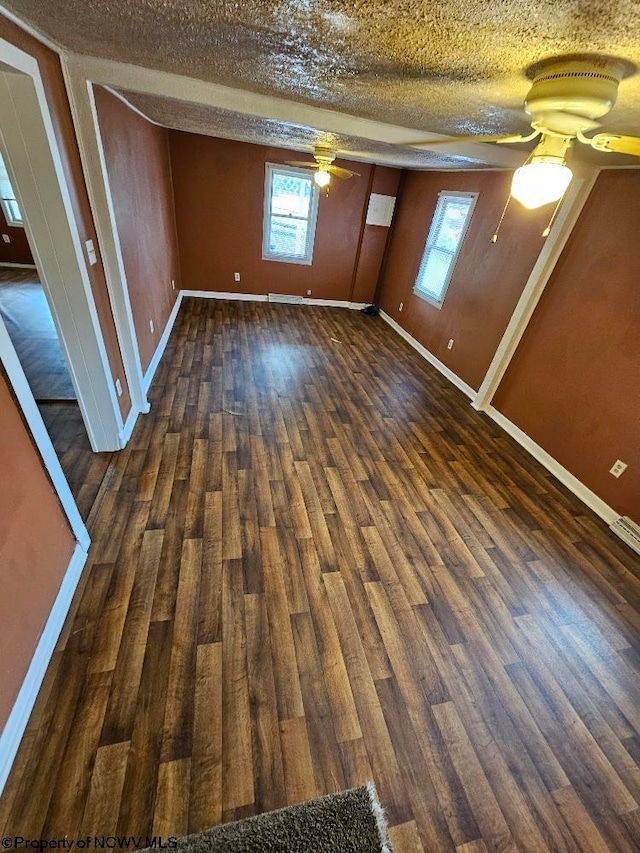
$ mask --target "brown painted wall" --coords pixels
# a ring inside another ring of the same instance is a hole
[[[93,222],[61,67],[58,55],[0,14],[0,36],[36,58],[39,66],[65,173],[81,241],[92,240],[99,253],[99,245]],[[98,264],[88,267],[90,280],[109,361],[114,380],[120,378],[124,393],[119,401],[122,414],[125,418],[130,410],[131,404],[102,264],[99,258]]]
[[[328,199],[321,194],[312,266],[262,260],[262,235],[265,163],[304,159],[300,154],[284,150],[171,131],[170,143],[183,288],[210,291],[232,291],[259,294],[274,292],[306,296],[309,289],[313,298],[349,300],[352,293],[364,216],[366,211],[372,165],[339,160],[338,164],[359,172],[361,176],[345,181],[333,180]],[[373,291],[372,281],[378,275],[368,271],[359,292],[364,295]],[[234,283],[234,271],[241,273],[241,283]]]
[[[621,515],[627,515],[640,524],[640,314],[640,245],[638,241],[638,222],[640,218],[640,171],[617,170],[601,172],[492,404]],[[618,480],[607,472],[618,458],[630,466]]]
[[[0,206],[0,264],[5,263],[33,264],[34,262],[30,247],[27,239],[25,229],[21,227],[9,226],[5,217],[4,210]],[[2,237],[2,234],[7,234],[10,239],[11,243],[6,243]]]
[[[10,391],[4,374],[0,368],[0,469],[2,473],[2,486],[0,493],[0,626],[0,731],[4,727],[25,676],[39,638],[50,612],[74,547],[74,540],[64,515]]]
[[[380,273],[391,229],[383,226],[368,225],[364,221],[360,248],[354,282],[352,301],[370,303],[374,301]],[[398,169],[380,166],[374,166],[372,172],[372,178],[369,192],[392,196],[397,196],[402,171]]]
[[[503,223],[497,244],[490,242],[509,191],[511,172],[407,172],[398,201],[378,302],[385,311],[466,383],[477,390],[485,374],[543,244],[541,233],[550,215],[548,208],[536,212],[525,211],[518,203],[512,203]],[[438,196],[441,190],[480,192],[473,215],[442,309],[438,309],[412,293]],[[447,343],[453,337],[453,350],[447,350]],[[404,303],[403,312],[398,311],[400,302]]]
[[[122,101],[101,87],[95,87],[96,104],[119,237],[143,368],[148,367],[166,325],[180,288],[168,131],[152,124],[127,107]],[[150,319],[154,324],[154,332],[150,332]],[[170,282],[175,279],[175,291]]]

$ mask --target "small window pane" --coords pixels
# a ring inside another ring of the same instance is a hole
[[[272,216],[271,221],[269,247],[271,253],[293,257],[304,257],[306,253],[307,233],[308,227],[306,219],[295,219],[278,216]]]
[[[428,253],[425,263],[421,271],[418,286],[427,293],[431,295],[436,299],[439,299],[442,293],[443,284],[446,280],[450,269],[452,257],[452,253],[435,249]]]
[[[22,216],[15,194],[11,185],[4,161],[0,153],[0,201],[8,224],[23,226]]]
[[[413,292],[427,299],[438,307],[442,304],[471,217],[477,194],[448,193],[442,192],[439,197],[427,239],[424,253]]]
[[[308,215],[311,196],[311,179],[275,173],[273,178],[272,201],[272,213],[277,214],[289,215],[306,218]]]
[[[4,199],[15,199],[15,195],[12,187],[7,176],[4,177],[0,177],[0,196]]]

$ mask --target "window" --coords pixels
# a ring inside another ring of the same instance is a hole
[[[316,224],[318,201],[318,191],[313,180],[313,172],[303,169],[267,164],[266,173],[263,236],[263,259],[311,265]]]
[[[0,203],[4,212],[8,225],[17,226],[23,226],[23,218],[10,181],[2,155],[0,153]]]
[[[440,192],[413,292],[439,308],[442,304],[468,227],[478,193],[450,192]]]

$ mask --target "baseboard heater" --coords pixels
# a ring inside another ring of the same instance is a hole
[[[288,303],[301,304],[304,302],[304,298],[302,296],[294,295],[268,293],[268,301],[276,303]]]
[[[640,526],[627,517],[622,516],[610,526],[611,530],[615,533],[633,549],[636,553],[640,554]]]

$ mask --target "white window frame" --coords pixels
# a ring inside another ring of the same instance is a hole
[[[274,163],[267,163],[265,170],[262,259],[266,260],[303,265],[312,265],[318,209],[319,189],[313,179],[313,172],[307,169],[295,167]],[[272,191],[273,176],[277,174],[286,174],[311,180],[311,194],[308,217],[306,217],[308,225],[305,256],[295,257],[279,254],[269,251],[269,242],[271,219]]]
[[[421,261],[413,289],[413,293],[439,310],[442,306],[470,225],[478,196],[477,192],[468,192],[443,190],[439,192],[436,207],[432,218]],[[420,287],[420,281],[436,236],[435,229],[441,207],[446,204],[447,200],[462,197],[472,199],[461,236],[455,252],[452,257],[448,272],[438,299]]]
[[[0,151],[0,176],[4,176],[11,187],[13,194],[13,198],[5,198],[0,195],[0,203],[8,226],[24,228],[24,219],[22,214],[22,210],[15,194],[11,180],[9,176],[3,154]],[[21,214],[21,218],[16,219],[10,205],[11,200],[15,203]]]

